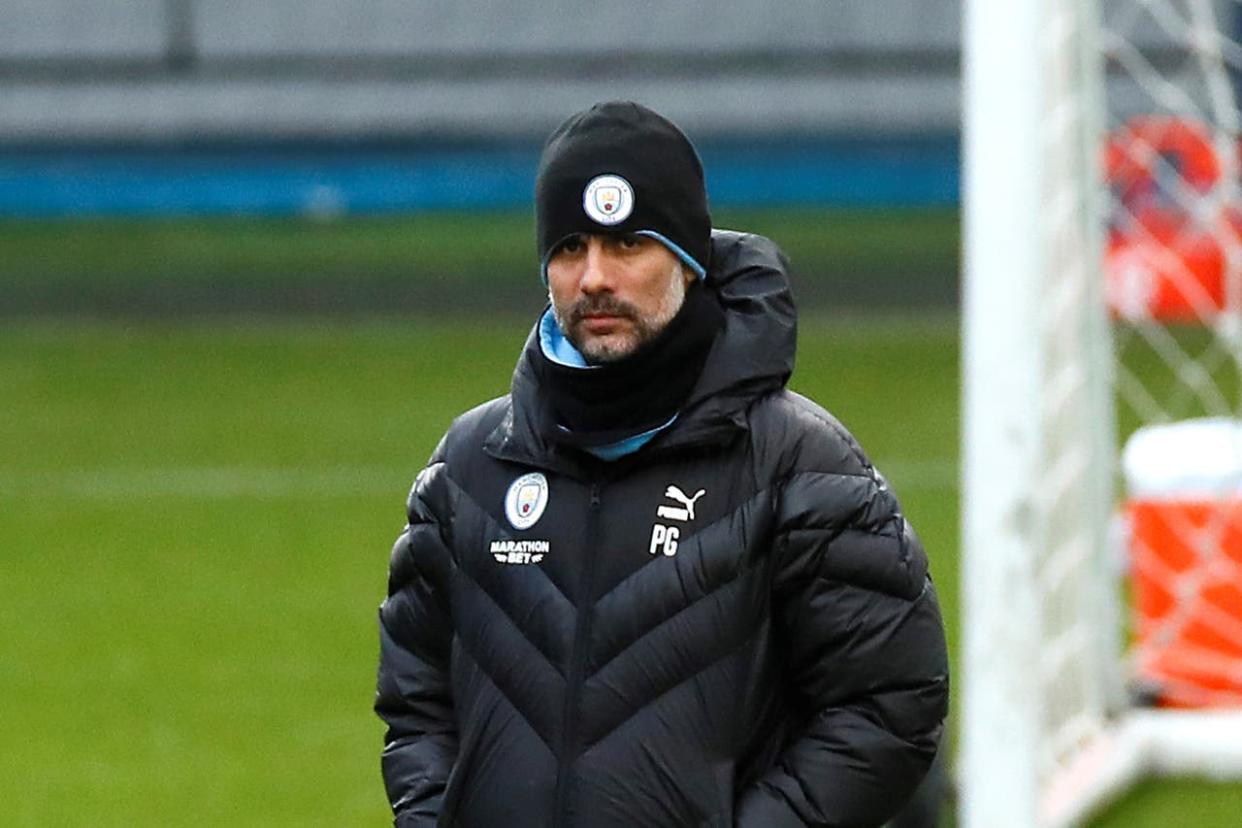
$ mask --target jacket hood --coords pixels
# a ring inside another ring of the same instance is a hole
[[[659,449],[724,442],[746,427],[746,411],[755,399],[783,387],[793,371],[796,346],[796,314],[789,280],[787,259],[772,240],[756,235],[713,229],[711,263],[704,285],[716,294],[725,313],[725,325],[712,346],[702,372],[674,424],[639,452],[639,457]],[[486,442],[485,449],[497,458],[553,467],[566,466],[563,450],[547,438],[555,426],[548,395],[540,393],[531,360],[539,345],[537,322],[517,363],[512,381],[510,410]]]

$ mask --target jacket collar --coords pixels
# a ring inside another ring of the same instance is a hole
[[[725,312],[725,327],[711,348],[702,372],[676,422],[634,455],[607,463],[561,447],[546,438],[555,424],[546,394],[541,395],[526,353],[539,337],[539,324],[535,325],[515,369],[509,407],[505,417],[484,442],[484,451],[496,458],[567,473],[579,477],[598,472],[601,464],[619,469],[635,458],[649,458],[654,454],[700,446],[726,444],[747,428],[746,411],[755,399],[784,386],[793,370],[796,343],[796,314],[789,282],[787,261],[773,242],[761,236],[719,230],[713,231],[711,265],[705,282],[708,288],[716,291]]]

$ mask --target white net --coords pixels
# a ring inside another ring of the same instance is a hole
[[[1108,282],[1109,304],[1123,323],[1117,326],[1117,385],[1122,404],[1123,429],[1204,414],[1227,416],[1236,413],[1237,319],[1242,298],[1239,248],[1238,111],[1233,89],[1233,73],[1242,67],[1242,52],[1235,40],[1239,3],[1204,0],[1108,0],[1104,5],[1101,45],[1108,68],[1105,101],[1108,137],[1106,168],[1110,187]]]
[[[1238,565],[1238,494],[1242,489],[1242,436],[1227,423],[1239,413],[1239,366],[1242,362],[1242,201],[1239,197],[1239,116],[1234,82],[1242,68],[1242,50],[1236,40],[1241,19],[1238,0],[1108,0],[1103,4],[1102,51],[1106,61],[1106,171],[1110,194],[1106,273],[1109,305],[1116,320],[1113,334],[1119,426],[1123,439],[1142,429],[1132,441],[1126,477],[1129,552],[1134,586],[1135,680],[1151,703],[1195,706],[1242,702],[1242,569]]]
[[[1099,64],[1088,49],[1095,40],[1094,20],[1078,2],[1057,2],[1043,45],[1046,89],[1042,148],[1044,169],[1043,278],[1041,282],[1041,464],[1035,509],[1040,533],[1033,544],[1035,589],[1039,599],[1040,646],[1031,666],[1040,686],[1040,733],[1035,760],[1041,790],[1053,790],[1051,801],[1064,797],[1054,789],[1074,779],[1062,773],[1104,732],[1118,679],[1116,612],[1099,600],[1108,591],[1099,550],[1105,547],[1107,526],[1097,505],[1111,499],[1112,427],[1096,414],[1107,402],[1109,363],[1107,320],[1103,312],[1098,260],[1089,253],[1104,244],[1099,218],[1105,211],[1099,192],[1085,183],[1099,179]]]
[[[1046,535],[1036,547],[1043,644],[1038,664],[1045,699],[1036,759],[1044,823],[1073,821],[1076,807],[1092,798],[1107,757],[1118,763],[1117,723],[1127,702],[1164,707],[1204,707],[1242,703],[1242,430],[1238,427],[1242,333],[1242,202],[1239,198],[1239,113],[1233,89],[1242,54],[1235,39],[1240,17],[1237,0],[1102,0],[1093,22],[1063,4],[1064,16],[1097,31],[1084,33],[1083,73],[1096,66],[1098,102],[1055,86],[1048,90],[1053,123],[1065,124],[1064,136],[1050,128],[1044,162],[1058,182],[1047,199],[1050,233],[1045,327],[1044,491]],[[1125,519],[1120,538],[1130,573],[1129,607],[1120,618],[1097,504],[1108,501],[1108,482],[1092,475],[1096,463],[1121,482]],[[1080,272],[1073,250],[1090,249],[1095,242],[1105,249],[1103,291],[1112,331],[1093,331],[1085,314],[1094,297],[1073,294]],[[1055,194],[1073,175],[1095,172],[1107,179],[1107,190],[1094,206],[1088,196],[1083,212],[1096,229],[1076,238]],[[1104,143],[1097,170],[1057,167],[1076,129]],[[1089,382],[1074,374],[1096,365],[1109,370],[1114,399],[1092,409]],[[1087,411],[1110,411],[1114,432],[1072,419]],[[1052,46],[1046,64],[1054,77],[1071,61]],[[1131,661],[1123,674],[1119,633],[1129,628]],[[1080,107],[1099,121],[1076,123],[1061,110]],[[1128,443],[1122,475],[1113,446]],[[1090,351],[1099,342],[1110,343],[1106,353]],[[1080,90],[1094,88],[1086,75]]]
[[[991,0],[968,0],[964,480],[966,686],[963,735],[963,817],[968,827],[1078,825],[1098,803],[1149,771],[1242,774],[1242,212],[1235,80],[1242,71],[1242,0],[1020,0],[1002,15]],[[1129,561],[1131,590],[1125,596],[1116,576],[1118,561]],[[1014,147],[1006,168],[992,144],[998,139]],[[1125,505],[1125,526],[1111,522],[1119,498]],[[1038,54],[1026,48],[1037,31]]]

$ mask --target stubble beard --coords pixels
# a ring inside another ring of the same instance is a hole
[[[655,338],[669,323],[681,308],[687,287],[682,263],[676,262],[670,274],[668,288],[654,312],[644,317],[634,306],[607,293],[584,297],[568,307],[562,307],[552,299],[552,308],[555,320],[566,337],[589,364],[604,364],[620,360],[635,352],[639,347]],[[586,333],[583,323],[588,314],[605,314],[624,318],[630,323],[627,329],[599,336]]]

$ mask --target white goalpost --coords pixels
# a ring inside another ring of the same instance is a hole
[[[963,674],[961,682],[961,823],[969,828],[1081,825],[1094,810],[1142,776],[1163,773],[1242,777],[1242,336],[1242,202],[1239,196],[1239,115],[1233,77],[1242,70],[1238,0],[966,0],[964,20],[963,557]]]

